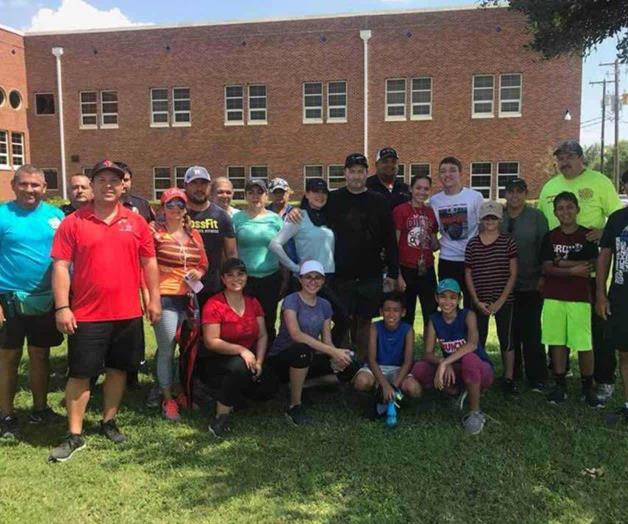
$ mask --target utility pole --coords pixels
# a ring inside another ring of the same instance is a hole
[[[602,111],[601,134],[601,145],[600,158],[601,164],[600,171],[604,173],[605,149],[605,132],[606,110],[606,92],[607,80],[605,79],[600,82],[590,82],[590,85],[595,85],[602,84],[603,88],[602,101]]]
[[[619,160],[619,113],[620,109],[619,88],[619,60],[615,58],[615,61],[611,63],[603,63],[599,66],[614,66],[614,85],[615,89],[614,104],[614,118],[615,130],[614,158],[613,175],[613,180],[616,188],[619,188]]]

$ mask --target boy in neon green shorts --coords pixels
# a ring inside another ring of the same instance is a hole
[[[601,405],[593,390],[593,382],[594,362],[592,349],[591,318],[591,297],[590,277],[593,265],[597,256],[597,246],[585,238],[589,230],[577,224],[577,218],[579,210],[578,200],[574,194],[569,192],[561,192],[553,200],[554,213],[561,225],[547,233],[544,239],[541,252],[545,282],[543,290],[544,302],[542,316],[542,342],[548,345],[552,356],[552,364],[556,385],[549,394],[548,401],[554,404],[563,403],[567,398],[565,378],[568,352],[567,348],[578,353],[578,357],[582,384],[582,399],[592,406],[597,407]]]

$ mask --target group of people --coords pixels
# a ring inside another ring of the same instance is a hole
[[[469,408],[462,420],[467,433],[479,434],[486,423],[479,397],[494,381],[495,366],[485,351],[490,319],[494,317],[502,359],[502,391],[506,399],[516,398],[524,375],[531,390],[546,393],[549,401],[558,405],[566,401],[570,351],[578,354],[583,400],[592,407],[602,407],[612,396],[618,350],[626,398],[620,414],[628,421],[628,217],[609,178],[584,166],[582,147],[574,140],[561,143],[554,153],[560,173],[544,184],[537,207],[527,205],[527,181],[515,177],[506,184],[504,205],[462,185],[462,162],[449,156],[439,163],[438,176],[442,190],[433,195],[431,176],[417,175],[408,186],[397,178],[398,154],[391,146],[377,151],[375,174],[369,176],[366,156],[357,153],[347,156],[344,167],[346,186],[331,192],[323,178],[308,178],[300,206],[291,206],[289,182],[281,178],[247,180],[243,210],[232,208],[233,186],[226,176],[213,179],[202,165],[188,168],[182,187],[164,190],[158,209],[131,193],[132,173],[127,164],[106,160],[95,165],[89,176],[75,175],[70,180],[71,203],[58,209],[43,201],[47,188],[42,170],[28,164],[17,170],[11,183],[16,199],[0,206],[0,438],[20,438],[20,429],[13,406],[22,347],[27,342],[33,406],[29,423],[50,424],[63,418],[47,405],[50,348],[68,338],[68,377],[65,396],[69,434],[50,454],[49,461],[62,462],[84,447],[83,420],[95,379],[104,372],[101,434],[118,444],[128,439],[115,423],[124,392],[145,358],[143,315],[152,323],[157,344],[154,366],[156,384],[149,395],[169,421],[179,421],[182,410],[194,406],[196,388],[209,390],[216,406],[208,430],[218,438],[226,435],[232,413],[250,402],[274,397],[282,381],[290,388],[285,417],[298,426],[312,421],[301,397],[306,383],[347,383],[367,399],[372,416],[382,415],[386,402],[419,397],[432,387],[445,392],[460,409]],[[414,354],[417,299],[422,311],[423,354],[417,361]],[[612,261],[611,287],[607,295],[607,281]]]

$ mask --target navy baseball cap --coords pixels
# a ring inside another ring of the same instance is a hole
[[[377,153],[376,158],[376,162],[378,162],[382,160],[390,158],[395,159],[399,159],[398,155],[395,149],[391,147],[387,147],[380,149]]]
[[[505,192],[512,192],[515,188],[520,189],[527,192],[528,188],[527,184],[524,179],[517,177],[511,179],[506,183],[505,188]]]
[[[325,180],[321,178],[311,178],[306,180],[305,191],[323,191],[328,193],[329,191],[327,184]]]
[[[359,153],[352,153],[346,157],[344,167],[349,168],[356,165],[360,165],[368,169],[368,163],[367,159],[363,154]]]

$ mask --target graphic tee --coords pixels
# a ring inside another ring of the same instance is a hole
[[[467,243],[469,239],[477,235],[478,231],[480,206],[483,202],[483,195],[477,191],[464,187],[457,195],[448,195],[443,192],[438,193],[430,198],[430,204],[437,218],[441,235],[440,244],[440,258],[449,261],[463,262]]]
[[[616,304],[624,311],[628,310],[628,208],[624,208],[612,214],[609,218],[600,241],[600,247],[610,249],[614,256],[611,285],[609,292],[609,298],[612,304]]]
[[[440,310],[430,315],[430,320],[434,328],[436,336],[436,342],[440,348],[443,356],[445,358],[454,353],[467,343],[468,335],[468,329],[466,323],[466,318],[469,312],[469,309],[462,309],[457,311],[455,319],[451,323],[446,322]],[[477,348],[474,352],[480,359],[493,365],[483,346],[478,342]]]
[[[398,244],[400,265],[410,268],[416,268],[420,259],[424,261],[426,267],[433,267],[434,261],[431,239],[433,234],[438,233],[438,223],[432,207],[426,206],[415,208],[408,202],[397,206],[393,211],[393,220],[396,229],[400,234]]]
[[[587,240],[585,235],[591,230],[580,226],[574,233],[566,234],[558,227],[548,232],[544,238],[541,251],[541,258],[543,262],[552,261],[558,258],[571,261],[590,261],[597,258],[598,250],[596,244]],[[574,302],[591,302],[591,291],[590,278],[586,277],[546,275],[543,291],[544,298]]]

